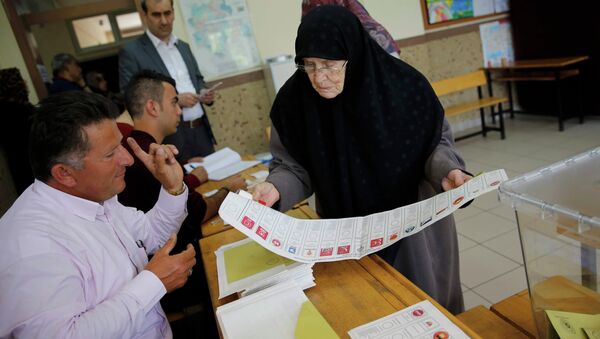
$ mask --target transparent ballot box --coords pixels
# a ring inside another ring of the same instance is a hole
[[[600,300],[598,275],[600,240],[600,148],[595,149],[512,179],[502,184],[499,189],[500,200],[504,203],[510,205],[515,211],[522,248],[533,315],[540,338],[550,338],[556,336],[555,320],[557,312],[547,312],[548,310],[566,312],[568,320],[583,318],[589,319],[591,315],[600,315]],[[600,329],[600,320],[593,326]],[[573,325],[565,323],[567,327]]]

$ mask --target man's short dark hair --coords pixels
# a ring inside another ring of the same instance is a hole
[[[147,7],[146,0],[141,0],[140,3],[140,5],[144,12],[145,13],[147,14],[148,13],[147,11]],[[171,3],[171,7],[173,7],[173,0],[170,0]],[[155,0],[150,0],[153,1],[157,1]],[[163,0],[158,0],[161,1],[165,1]]]
[[[170,77],[151,70],[142,70],[134,75],[129,82],[125,90],[125,103],[128,111],[132,118],[141,117],[144,111],[144,107],[147,101],[151,99],[158,102],[162,102],[162,98],[164,91],[163,82],[169,83],[174,87],[176,87],[175,80]]]
[[[90,147],[87,135],[83,128],[109,119],[113,120],[120,114],[113,103],[100,95],[81,91],[68,91],[49,96],[40,102],[35,114],[31,128],[30,135],[29,155],[33,173],[36,179],[46,182],[51,178],[51,168],[57,164],[67,164],[79,169],[83,168],[83,160]]]
[[[55,77],[57,77],[61,71],[66,70],[66,65],[74,62],[77,62],[77,60],[73,55],[66,53],[59,53],[54,56],[51,64],[54,78]]]

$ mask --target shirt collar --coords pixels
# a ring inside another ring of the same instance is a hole
[[[104,214],[104,208],[102,204],[78,197],[64,192],[52,187],[45,183],[36,179],[33,185],[33,190],[42,196],[46,197],[48,201],[52,201],[65,211],[67,211],[84,219],[91,221],[95,221],[97,215],[101,215]],[[106,201],[116,200],[116,196]]]
[[[162,42],[162,44],[168,46],[166,47],[171,47],[175,45],[177,43],[178,39],[172,32],[169,38],[169,41],[166,43],[164,42],[153,34],[147,28],[146,33],[150,39],[155,48],[159,48],[158,47]]]

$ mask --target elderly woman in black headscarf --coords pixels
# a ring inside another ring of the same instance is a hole
[[[318,212],[322,218],[339,218],[361,216],[389,210],[413,203],[462,184],[471,177],[464,173],[464,163],[454,148],[452,136],[441,105],[426,78],[409,65],[391,56],[370,38],[355,15],[340,6],[318,6],[302,19],[296,40],[296,62],[299,68],[279,91],[270,115],[272,121],[271,150],[274,158],[266,182],[255,187],[253,198],[283,211],[315,192]],[[378,253],[384,259],[449,310],[455,313],[463,311],[463,304],[460,281],[457,237],[453,217],[449,216],[421,232],[401,240]]]

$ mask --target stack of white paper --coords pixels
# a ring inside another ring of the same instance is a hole
[[[276,339],[283,338],[292,338],[299,313],[301,304],[307,299],[300,289],[289,283],[278,285],[258,293],[217,308],[216,316],[224,338],[272,338]]]
[[[293,261],[282,257],[264,248],[251,239],[246,239],[222,246],[215,253],[216,257],[219,288],[219,299],[231,294],[239,292],[242,297],[286,281],[293,281],[303,289],[309,288],[315,285],[312,268],[313,264],[306,264]]]
[[[217,308],[216,316],[224,339],[252,339],[256,338],[267,339],[309,339],[320,338],[324,339],[339,338],[335,332],[298,286],[292,280],[274,286],[247,297],[235,301]]]
[[[253,339],[257,338],[266,339],[287,339],[338,338],[334,331],[307,298],[299,287],[292,280],[277,285],[217,308],[216,315],[224,339]]]
[[[193,162],[184,165],[185,170],[189,173],[194,169],[201,166],[205,168],[208,174],[208,179],[217,181],[222,180],[230,176],[238,173],[261,162],[258,161],[242,161],[240,155],[236,152],[227,147],[226,147],[203,158],[203,162]]]

